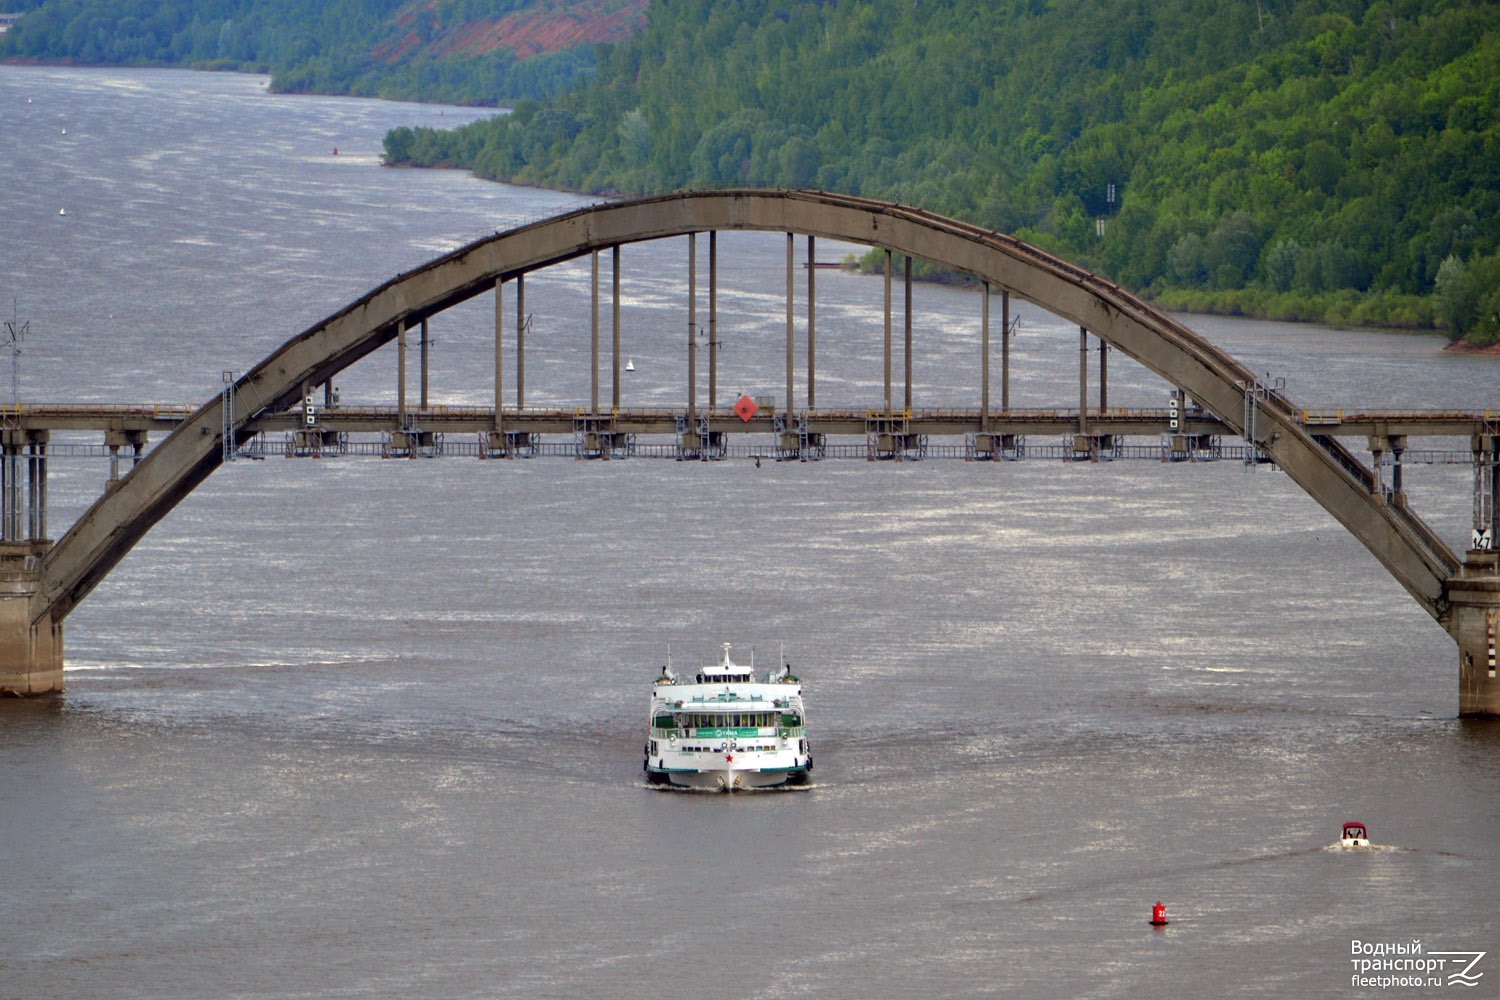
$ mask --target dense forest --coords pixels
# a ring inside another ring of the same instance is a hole
[[[824,0],[820,2],[652,0],[646,31],[601,53],[597,74],[567,93],[452,132],[398,128],[385,141],[388,163],[471,167],[484,177],[591,192],[633,194],[687,187],[744,186],[812,187],[897,200],[1007,231],[1099,270],[1171,307],[1334,322],[1441,327],[1478,343],[1494,342],[1500,328],[1500,4],[1432,0]]]
[[[641,8],[644,0],[394,0],[11,0],[6,7],[26,14],[9,33],[0,37],[0,58],[116,65],[164,65],[270,73],[276,91],[328,93],[488,105],[529,97],[545,98],[568,90],[594,71],[596,46],[590,38],[590,22],[601,26],[594,38],[624,38],[636,25],[616,15]]]
[[[0,42],[0,58],[270,71],[275,89],[515,106],[513,112],[451,132],[398,128],[386,138],[387,163],[471,168],[484,177],[611,195],[723,186],[813,187],[898,200],[1010,232],[1096,269],[1170,307],[1355,324],[1439,327],[1477,343],[1500,342],[1500,3],[1436,0],[801,0],[376,0],[11,0],[24,17]]]

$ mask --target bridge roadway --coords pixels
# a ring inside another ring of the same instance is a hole
[[[830,436],[864,436],[875,422],[902,420],[909,434],[960,436],[987,432],[1000,435],[1081,433],[1077,407],[1014,409],[984,416],[978,408],[876,409],[819,409],[802,412],[808,432]],[[24,443],[47,439],[39,432],[100,432],[108,445],[147,444],[144,435],[168,433],[194,413],[196,406],[173,404],[46,404],[0,405],[0,430]],[[1330,408],[1300,410],[1302,426],[1311,434],[1344,438],[1469,437],[1496,433],[1500,411],[1384,411]],[[429,434],[479,434],[495,426],[495,408],[441,404],[405,412],[405,426],[398,406],[332,406],[317,410],[317,429],[342,433],[395,433],[414,428]],[[634,407],[594,414],[586,408],[531,408],[505,410],[505,425],[510,431],[535,434],[573,434],[582,420],[607,422],[611,431],[628,434],[669,435],[676,433],[685,414],[681,409]],[[1171,413],[1165,408],[1115,408],[1084,410],[1085,434],[1152,438],[1169,433],[1188,435],[1238,435],[1237,431],[1216,416],[1189,407],[1178,429],[1170,426]],[[710,431],[717,433],[771,434],[776,432],[775,415],[764,409],[746,421],[728,409],[707,413]],[[307,429],[302,409],[258,414],[244,425],[249,432],[293,432]]]

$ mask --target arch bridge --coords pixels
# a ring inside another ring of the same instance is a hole
[[[291,339],[197,408],[130,421],[110,415],[110,446],[141,446],[153,426],[173,430],[109,488],[54,545],[45,537],[46,426],[68,427],[64,415],[35,412],[4,427],[4,540],[0,545],[0,693],[31,694],[62,689],[63,620],[139,539],[214,470],[264,431],[317,415],[312,391],[322,386],[328,416],[333,376],[388,343],[398,344],[399,385],[396,412],[338,409],[346,427],[390,427],[384,447],[409,455],[430,444],[433,425],[475,431],[482,458],[528,454],[542,432],[570,432],[580,455],[607,458],[629,449],[637,434],[666,433],[677,458],[722,456],[733,432],[770,432],[776,457],[818,457],[834,435],[862,435],[868,458],[906,458],[929,433],[963,435],[970,458],[1010,458],[1027,427],[1067,428],[1077,457],[1096,455],[1118,435],[1155,432],[1169,419],[1172,448],[1186,454],[1223,430],[1243,438],[1250,461],[1272,461],[1367,548],[1459,645],[1460,715],[1500,714],[1495,648],[1500,622],[1500,567],[1493,547],[1500,504],[1500,427],[1491,419],[1459,415],[1453,423],[1469,433],[1477,473],[1474,548],[1457,555],[1406,505],[1398,463],[1407,433],[1422,433],[1423,421],[1304,413],[1225,352],[1117,285],[1008,236],[897,204],[816,192],[730,190],[676,194],[588,207],[487,237],[396,277]],[[781,401],[742,398],[726,411],[717,399],[715,235],[724,230],[787,234],[786,389]],[[620,410],[619,251],[626,244],[679,236],[690,238],[686,407],[668,413]],[[885,249],[884,397],[859,411],[820,411],[816,404],[815,238]],[[911,410],[911,259],[967,274],[984,286],[979,410],[922,415]],[[547,413],[524,406],[524,277],[537,269],[583,257],[592,258],[592,367],[589,405]],[[1074,324],[1080,329],[1080,398],[1077,413],[1038,415],[1011,410],[1006,373],[997,409],[990,400],[990,303],[994,292],[1000,298],[1002,370],[1008,369],[1009,302],[1014,295]],[[435,414],[426,405],[426,324],[431,316],[486,293],[494,298],[495,406],[470,412]],[[1175,390],[1169,415],[1112,414],[1104,404],[1106,350],[1100,350],[1100,406],[1091,415],[1088,404],[1088,335],[1162,377]],[[599,254],[614,253],[612,405],[601,406]],[[708,400],[698,401],[696,234],[708,235]],[[906,259],[904,397],[893,397],[892,255]],[[808,239],[805,359],[796,353],[792,299],[795,236]],[[406,408],[406,343],[415,329],[423,334],[422,406]],[[331,420],[293,432],[299,448],[320,449],[339,433]],[[19,456],[29,452],[30,530],[20,529]],[[504,399],[506,334],[515,341],[515,398]],[[1376,459],[1369,467],[1338,439],[1364,433]],[[1396,455],[1392,488],[1386,488],[1382,452]],[[506,331],[506,296],[516,299],[518,321]],[[805,401],[794,406],[799,360]]]

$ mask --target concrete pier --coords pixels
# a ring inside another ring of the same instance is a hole
[[[1459,713],[1461,717],[1500,716],[1500,680],[1497,676],[1497,647],[1500,643],[1500,553],[1470,551],[1460,574],[1448,582],[1448,594],[1451,604],[1448,630],[1458,644],[1460,676]]]
[[[27,696],[60,692],[63,687],[63,625],[47,615],[35,624],[31,621],[34,600],[40,584],[40,558],[52,544],[48,541],[38,541],[0,544],[0,696]]]

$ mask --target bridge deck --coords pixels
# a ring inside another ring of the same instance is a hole
[[[986,427],[980,409],[821,409],[797,413],[809,432],[830,435],[865,434],[874,420],[905,420],[908,434],[959,436],[987,431],[1000,434],[1067,434],[1079,430],[1078,408],[1060,407],[992,411]],[[40,431],[169,432],[194,412],[194,406],[174,404],[42,404],[0,405],[0,430],[33,434]],[[1494,432],[1500,411],[1379,411],[1348,409],[1301,410],[1302,424],[1310,433],[1340,437],[1465,437]],[[506,430],[534,433],[572,433],[583,419],[612,421],[610,429],[621,433],[674,434],[684,409],[634,407],[592,416],[586,408],[508,408],[502,416]],[[1169,431],[1170,413],[1164,408],[1114,408],[1086,411],[1084,418],[1089,433],[1152,437]],[[446,405],[406,410],[407,427],[438,433],[478,433],[494,428],[493,407]],[[394,432],[403,429],[400,411],[394,406],[339,406],[318,410],[318,427],[341,432]],[[746,422],[725,407],[698,411],[717,433],[773,433],[775,416],[763,410]],[[301,409],[257,416],[248,426],[256,431],[288,431],[305,427]],[[1177,432],[1187,434],[1235,433],[1214,415],[1189,410]]]

